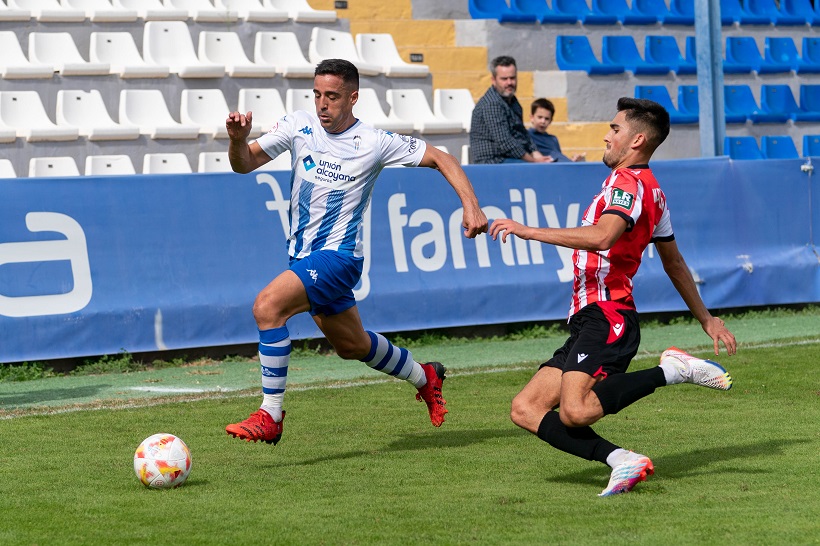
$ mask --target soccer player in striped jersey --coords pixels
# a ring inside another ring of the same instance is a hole
[[[359,74],[353,63],[339,59],[329,59],[317,64],[314,80],[315,112],[296,111],[283,117],[271,131],[249,144],[247,140],[252,124],[252,113],[231,112],[225,121],[230,139],[229,158],[234,171],[247,174],[287,150],[291,152],[292,166],[288,251],[291,265],[258,294],[253,309],[260,336],[259,351],[263,397],[260,409],[241,422],[228,425],[225,430],[233,437],[276,444],[281,437],[284,414],[282,410],[291,346],[286,320],[307,310],[341,358],[359,360],[377,370],[412,383],[418,390],[417,400],[425,400],[433,426],[440,427],[448,410],[441,391],[446,369],[438,362],[419,364],[407,349],[394,346],[383,335],[363,329],[352,290],[361,278],[363,262],[362,223],[376,179],[383,168],[391,165],[420,166],[438,169],[462,201],[464,234],[471,239],[487,230],[487,220],[479,205],[470,181],[455,158],[415,138],[378,130],[354,117],[352,109],[358,98]]]
[[[602,161],[613,170],[583,216],[582,226],[571,228],[532,228],[508,219],[495,220],[490,229],[491,237],[505,241],[509,235],[574,249],[574,281],[569,323],[570,337],[538,371],[512,402],[511,417],[514,422],[559,450],[590,460],[596,460],[613,468],[609,483],[600,496],[626,493],[655,470],[649,457],[622,448],[600,437],[590,426],[607,414],[614,414],[660,387],[685,382],[727,391],[733,380],[718,363],[693,357],[673,347],[663,352],[658,367],[627,373],[627,367],[637,352],[640,339],[638,317],[632,295],[632,279],[639,267],[643,251],[653,241],[667,275],[712,342],[717,356],[722,342],[730,356],[736,352],[736,340],[720,318],[712,316],[703,303],[690,272],[676,244],[667,201],[647,162],[669,133],[669,114],[662,106],[649,100],[622,98],[618,102],[618,111],[604,140],[606,148]]]

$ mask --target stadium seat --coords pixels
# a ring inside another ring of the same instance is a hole
[[[50,65],[32,64],[24,54],[16,35],[13,31],[0,31],[0,49],[3,53],[0,56],[0,75],[4,79],[22,79],[45,78],[51,79],[54,75],[54,67]]]
[[[199,126],[182,124],[173,119],[161,91],[154,89],[124,89],[120,91],[119,116],[120,123],[138,126],[141,134],[146,135],[153,139],[197,139],[199,134]]]
[[[698,123],[699,114],[681,113],[674,104],[667,88],[662,85],[640,85],[635,87],[635,97],[654,101],[662,105],[668,112],[670,116],[670,123],[675,124],[683,124]]]
[[[287,11],[263,7],[259,0],[216,0],[215,5],[236,12],[241,20],[248,22],[258,22],[262,23],[283,22],[288,21],[288,15]]]
[[[84,174],[87,176],[97,175],[101,176],[118,175],[134,175],[136,172],[133,163],[128,155],[91,155],[86,157]]]
[[[759,108],[750,88],[748,85],[724,85],[724,99],[725,119],[726,123],[745,123],[750,117],[753,112],[759,112]]]
[[[460,121],[466,132],[470,132],[472,118],[472,114],[475,104],[469,89],[435,89],[433,93],[434,112],[438,118]]]
[[[306,0],[263,0],[263,5],[274,9],[287,11],[290,18],[297,22],[312,23],[335,22],[337,17],[336,11],[332,10],[320,10],[312,8]]]
[[[810,116],[816,116],[820,115],[820,85],[811,85],[805,84],[800,86],[799,95],[800,101],[798,114],[794,119],[798,121],[813,119],[818,119]]]
[[[15,128],[5,125],[2,119],[2,115],[0,115],[0,143],[10,143],[15,141],[17,137],[17,132]]]
[[[624,25],[646,25],[658,23],[658,17],[650,14],[644,14],[635,10],[633,1],[633,8],[630,9],[625,0],[592,0],[592,11],[599,14],[614,16],[620,22]]]
[[[766,37],[764,49],[765,53],[765,57],[768,62],[784,65],[788,65],[791,69],[798,74],[813,73],[820,73],[820,63],[816,64],[807,61],[798,54],[795,43],[791,37]]]
[[[274,158],[257,169],[259,171],[292,171],[292,165],[291,152],[286,150]]]
[[[468,8],[470,15],[473,19],[495,19],[502,23],[535,23],[537,19],[534,15],[522,12],[508,6],[505,0],[468,0]]]
[[[87,18],[93,23],[126,22],[132,22],[137,20],[139,13],[135,10],[115,7],[107,0],[62,0],[62,6],[78,10],[83,10]]]
[[[632,0],[632,11],[637,14],[649,17],[653,17],[657,22],[663,23],[665,19],[669,14],[669,9],[665,0]]]
[[[461,148],[461,154],[460,161],[462,165],[468,165],[470,161],[470,144],[464,144]]]
[[[728,154],[731,159],[742,160],[764,159],[759,147],[756,139],[752,136],[741,136],[731,137],[727,136],[724,140],[724,152]]]
[[[286,90],[285,106],[288,113],[290,113],[301,110],[309,112],[315,112],[316,108],[315,107],[314,94],[312,89],[302,88],[298,89],[292,88]]]
[[[802,157],[815,157],[820,156],[820,135],[804,135],[803,140]]]
[[[354,64],[362,75],[376,75],[381,73],[381,66],[365,62],[360,58],[355,45],[353,37],[349,32],[336,31],[316,26],[312,30],[309,46],[309,60],[316,65],[323,60],[333,58],[341,58]]]
[[[225,73],[226,69],[224,65],[204,63],[196,56],[187,24],[180,21],[153,21],[145,23],[143,35],[143,55],[146,62],[153,65],[168,66],[171,72],[182,78],[221,78]]]
[[[646,61],[653,64],[666,65],[671,67],[672,71],[678,74],[695,74],[697,68],[695,63],[685,59],[682,55],[675,37],[671,35],[663,36],[657,36],[647,35],[645,38],[645,53]]]
[[[538,21],[545,24],[555,23],[564,24],[573,24],[577,23],[579,19],[577,15],[573,14],[560,14],[551,9],[547,3],[547,0],[511,0],[511,7],[515,8],[519,12],[535,16]]]
[[[554,12],[558,14],[573,14],[584,24],[595,25],[599,24],[604,25],[614,25],[618,23],[618,18],[612,15],[595,12],[589,6],[586,0],[552,0],[552,7]]]
[[[224,7],[217,7],[209,0],[163,0],[164,5],[169,8],[180,10],[187,10],[189,18],[195,22],[226,23],[236,22],[238,19],[238,12],[229,10]]]
[[[812,5],[812,0],[780,0],[780,8],[783,13],[793,16],[798,16],[804,19],[806,23],[812,26],[820,22],[820,16],[815,11]]]
[[[558,67],[562,70],[580,70],[585,71],[589,74],[609,74],[624,73],[625,67],[621,65],[605,64],[601,62],[595,57],[588,39],[586,36],[561,36],[557,36],[556,59]]]
[[[404,120],[413,122],[414,129],[422,134],[450,134],[463,132],[463,126],[461,121],[454,121],[437,117],[431,109],[422,89],[388,89],[386,93],[386,99],[391,108],[389,116]]]
[[[663,24],[666,25],[683,25],[690,26],[694,25],[694,18],[695,14],[694,9],[694,0],[670,0],[669,7],[669,13],[664,17]]]
[[[162,4],[161,0],[112,0],[114,7],[118,7],[137,10],[138,17],[146,21],[186,21],[188,18],[188,10],[184,9],[176,9],[168,7]]]
[[[64,76],[85,76],[108,75],[111,67],[106,63],[89,62],[82,57],[69,32],[31,32],[29,36],[28,55],[32,63],[54,66],[55,71]]]
[[[29,22],[32,17],[31,11],[28,9],[24,9],[12,8],[8,6],[1,0],[0,1],[0,22]]]
[[[225,121],[228,113],[233,111],[228,105],[224,95],[220,89],[185,89],[181,92],[180,115],[180,122],[187,125],[195,125],[199,127],[199,132],[212,138],[227,138],[228,134]],[[255,130],[254,136],[260,134],[262,130]]]
[[[729,26],[736,23],[740,25],[772,25],[772,20],[770,16],[755,14],[747,10],[743,5],[740,0],[720,0],[721,23],[725,26]]]
[[[31,17],[35,19],[39,22],[68,22],[72,23],[83,22],[86,18],[85,10],[68,8],[61,5],[58,0],[7,0],[7,6],[13,10],[22,10],[31,12]]]
[[[354,38],[358,54],[363,62],[380,67],[380,71],[389,77],[426,77],[429,73],[429,66],[422,64],[404,62],[399,54],[392,36],[386,33],[369,34],[361,33]]]
[[[198,172],[205,173],[221,172],[226,173],[233,172],[232,168],[229,161],[227,152],[200,152],[198,160]]]
[[[631,35],[619,35],[617,36],[603,36],[602,41],[602,59],[603,63],[609,65],[624,66],[626,70],[638,75],[647,74],[667,74],[672,70],[669,65],[649,63],[642,58],[638,50],[634,40]]]
[[[74,127],[60,126],[51,121],[45,110],[44,106],[37,91],[0,91],[0,124],[15,129],[17,138],[25,138],[28,142],[43,141],[61,141],[78,140],[80,131]]]
[[[137,48],[133,36],[128,32],[92,32],[90,36],[90,48],[89,57],[92,62],[109,63],[111,74],[117,75],[121,78],[165,78],[169,76],[170,70],[169,66],[151,65],[145,62]]]
[[[305,58],[295,33],[291,32],[266,32],[256,32],[254,44],[254,60],[257,64],[273,66],[276,72],[287,78],[313,78],[315,70],[315,65],[311,63]]]
[[[753,122],[775,122],[782,123],[792,119],[798,121],[820,121],[820,113],[804,112],[800,111],[790,87],[787,85],[777,85],[765,84],[761,86],[761,110],[764,115],[755,116],[751,117]]]
[[[698,116],[699,118],[699,111],[698,88],[696,85],[682,85],[678,87],[678,111],[682,114]]]
[[[225,32],[203,31],[199,33],[198,56],[200,61],[205,64],[224,65],[228,76],[236,78],[254,77],[265,78],[274,77],[276,73],[275,66],[268,64],[259,64],[251,62],[246,55],[239,36],[236,32]]]
[[[17,177],[16,172],[11,161],[8,159],[0,159],[0,179],[8,179]]]
[[[32,178],[47,177],[73,177],[80,176],[79,170],[73,157],[64,156],[60,157],[35,157],[30,159],[28,176]]]
[[[801,56],[804,61],[813,65],[820,65],[820,38],[804,37],[802,41],[802,47]]]
[[[782,0],[778,0],[780,7],[775,3],[775,0],[744,0],[744,7],[747,12],[753,16],[764,18],[768,18],[776,26],[785,26],[806,25],[806,18],[798,15],[792,15],[783,9]]]
[[[389,117],[385,114],[380,100],[375,90],[371,88],[359,88],[359,98],[353,109],[354,115],[359,119],[379,129],[396,133],[405,134],[413,133],[414,126],[412,121],[401,120],[395,117]]]
[[[272,88],[260,88],[258,89],[240,89],[238,97],[238,111],[245,114],[249,111],[253,114],[252,118],[253,130],[263,133],[270,131],[287,112],[285,106],[278,89]]]
[[[794,142],[791,137],[787,135],[777,136],[771,136],[767,135],[761,137],[761,152],[764,158],[771,159],[797,159],[799,156]]]
[[[142,170],[143,174],[176,174],[174,173],[185,174],[192,173],[192,169],[186,155],[180,152],[173,153],[148,153],[144,155]]]
[[[56,111],[56,118],[57,124],[63,126],[76,127],[81,135],[91,141],[110,140],[131,140],[139,138],[140,132],[137,126],[125,126],[115,122],[108,113],[101,94],[99,90],[93,89],[89,91],[75,90],[59,90],[57,94]]]
[[[730,36],[726,38],[726,57],[724,61],[724,73],[745,73],[753,71],[759,74],[791,72],[791,68],[790,64],[786,63],[781,64],[768,60],[762,56],[754,38],[748,37]]]

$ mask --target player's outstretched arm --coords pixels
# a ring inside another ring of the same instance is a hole
[[[463,220],[462,225],[465,229],[464,233],[466,237],[473,238],[482,233],[488,232],[488,220],[480,207],[472,185],[456,158],[428,144],[423,157],[419,165],[439,170],[456,192],[462,204],[463,210]]]
[[[726,327],[724,321],[718,317],[713,317],[704,304],[697,290],[694,280],[688,267],[674,240],[667,242],[656,241],[655,245],[664,267],[666,273],[692,313],[701,324],[703,329],[713,341],[715,355],[719,354],[720,342],[724,344],[729,355],[735,354],[737,346],[735,337]]]
[[[536,228],[524,225],[510,219],[503,218],[494,220],[489,233],[495,241],[500,235],[502,242],[506,243],[508,235],[513,235],[526,240],[535,240],[545,243],[575,249],[598,251],[611,249],[627,228],[627,222],[619,216],[614,214],[604,214],[597,223],[593,225],[568,228]]]
[[[231,112],[226,119],[226,127],[229,138],[228,156],[232,168],[235,172],[243,174],[250,172],[271,160],[256,142],[248,144],[247,140],[252,127],[252,111],[245,114],[238,112]]]

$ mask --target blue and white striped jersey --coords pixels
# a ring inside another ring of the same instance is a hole
[[[256,140],[264,152],[272,158],[287,150],[291,150],[292,162],[290,220],[288,251],[291,258],[302,258],[317,250],[334,250],[363,258],[361,223],[371,198],[374,183],[383,168],[392,165],[418,166],[426,149],[426,142],[414,138],[379,130],[359,120],[346,131],[336,134],[328,133],[322,126],[314,112],[297,111],[280,119],[270,132]]]

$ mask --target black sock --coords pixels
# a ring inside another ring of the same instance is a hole
[[[538,437],[552,446],[567,453],[589,460],[594,460],[606,464],[607,456],[619,447],[601,437],[588,426],[580,427],[568,427],[562,423],[558,412],[550,411],[545,415],[540,424],[537,433]]]
[[[665,377],[662,369],[658,366],[649,369],[623,374],[615,374],[596,384],[592,390],[598,397],[605,415],[616,413],[638,400],[653,393],[655,389],[666,385]]]

